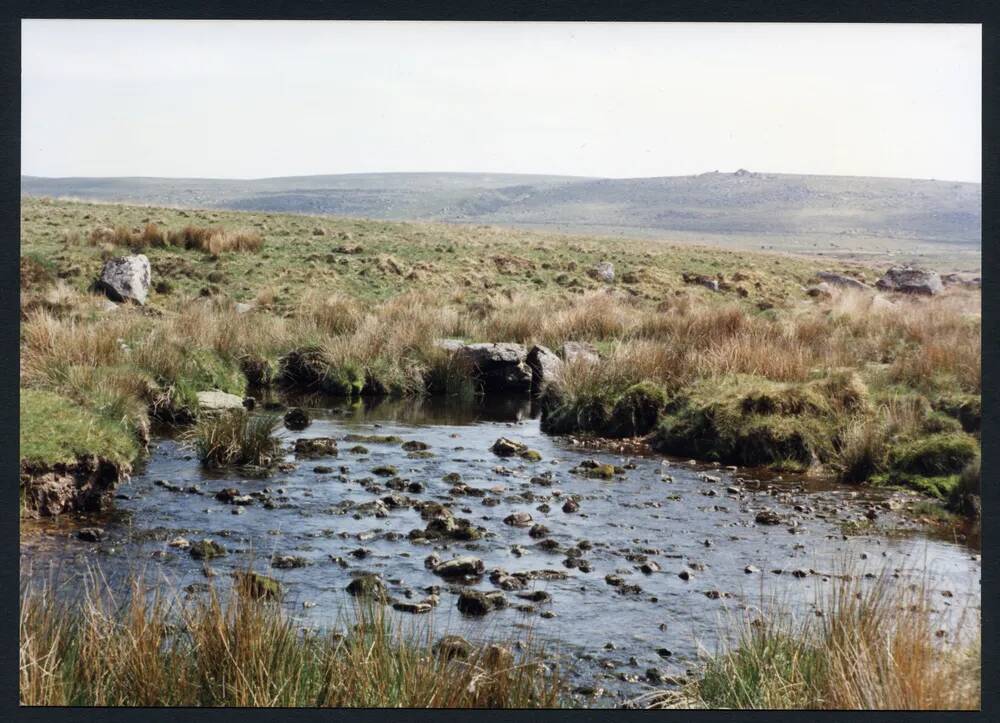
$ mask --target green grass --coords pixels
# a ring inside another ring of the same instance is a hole
[[[50,392],[22,388],[20,398],[20,459],[46,465],[74,462],[80,456],[95,455],[117,463],[130,463],[138,452],[138,447],[126,424],[98,414],[66,398]]]
[[[802,469],[817,459],[830,459],[835,426],[840,417],[824,381],[816,383],[781,383],[745,376],[733,376],[703,382],[680,394],[672,400],[656,431],[653,443],[657,449],[670,454],[748,466],[777,465],[784,469]]]
[[[930,496],[940,499],[947,499],[956,493],[962,472],[976,461],[979,455],[979,444],[976,439],[966,433],[953,431],[932,434],[898,444],[889,450],[888,471],[872,478],[879,484],[908,486]]]
[[[123,227],[139,234],[149,222],[168,232],[192,225],[256,230],[265,238],[264,248],[255,253],[230,252],[215,258],[198,250],[168,246],[143,248],[152,263],[154,281],[168,279],[173,290],[168,294],[152,293],[150,302],[155,305],[177,297],[195,297],[212,287],[238,301],[252,301],[265,287],[274,291],[274,308],[290,311],[307,289],[372,301],[396,295],[402,286],[448,295],[466,287],[494,294],[517,292],[538,296],[557,296],[603,286],[585,273],[600,261],[613,261],[617,274],[641,270],[640,281],[625,286],[649,301],[664,300],[683,287],[680,272],[713,274],[739,268],[749,276],[747,306],[763,299],[781,302],[820,268],[844,268],[844,264],[661,242],[567,235],[478,226],[396,222],[265,213],[175,209],[22,198],[22,249],[42,260],[82,291],[100,271],[102,250],[85,242],[95,227]],[[575,282],[571,288],[555,280],[563,275]],[[360,253],[343,253],[340,248],[360,246]],[[326,228],[326,236],[312,234],[317,225]],[[707,299],[708,290],[691,289]]]

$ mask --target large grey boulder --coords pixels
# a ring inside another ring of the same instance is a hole
[[[453,340],[440,340],[439,346],[451,351],[469,364],[475,379],[486,392],[526,392],[531,388],[532,372],[526,361],[527,352],[524,345],[515,343],[481,343],[457,345]]]
[[[905,267],[895,267],[888,270],[884,276],[876,282],[876,286],[882,290],[913,294],[934,295],[940,292],[944,288],[941,279],[937,272],[928,270]]]
[[[527,353],[526,361],[532,373],[532,387],[535,392],[541,393],[545,386],[555,381],[561,372],[563,361],[553,352],[545,346],[536,345]]]
[[[870,287],[857,279],[847,275],[834,272],[820,271],[816,275],[820,280],[834,286],[859,290],[870,290]]]
[[[199,411],[210,413],[236,409],[243,410],[243,397],[216,390],[197,392],[197,396]]]
[[[111,299],[116,302],[133,301],[141,305],[146,302],[151,281],[151,269],[149,260],[145,255],[139,254],[108,259],[104,264],[97,285]]]

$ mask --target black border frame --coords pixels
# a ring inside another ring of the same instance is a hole
[[[0,420],[0,465],[13,475],[18,466],[17,441],[19,421],[12,411],[17,406],[18,386],[12,381],[19,370],[19,280],[18,276],[20,200],[20,27],[21,18],[463,20],[679,22],[875,22],[982,23],[983,81],[983,270],[987,283],[983,290],[983,367],[987,381],[998,368],[1000,342],[995,335],[1000,294],[992,285],[1000,254],[997,232],[996,60],[998,56],[998,5],[985,0],[818,0],[681,0],[665,3],[648,0],[544,1],[508,0],[503,4],[479,0],[456,3],[422,0],[355,0],[332,2],[313,0],[269,0],[253,3],[224,0],[159,2],[118,0],[40,0],[5,4],[0,17],[0,218],[6,241],[0,244],[0,357],[5,383],[0,386],[0,408],[8,411]],[[983,525],[983,707],[979,713],[672,711],[589,710],[567,711],[487,711],[348,709],[317,710],[223,709],[22,708],[18,706],[17,613],[19,521],[12,480],[6,487],[9,502],[0,509],[0,529],[7,544],[0,546],[0,565],[5,601],[0,617],[0,720],[122,721],[142,718],[149,723],[198,717],[217,721],[270,721],[275,719],[381,721],[391,717],[416,721],[456,720],[467,717],[488,721],[544,719],[604,720],[804,720],[899,720],[905,718],[966,721],[995,719],[997,708],[996,628],[997,568],[992,530]],[[997,387],[984,387],[984,439],[995,439],[997,432]],[[984,468],[995,469],[1000,459],[993,445],[983,444]],[[983,492],[984,507],[989,515],[997,503],[996,487],[986,483]]]

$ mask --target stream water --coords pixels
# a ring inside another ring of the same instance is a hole
[[[340,446],[337,457],[298,460],[296,469],[262,478],[203,470],[190,451],[168,436],[156,439],[148,461],[119,492],[114,512],[97,517],[48,520],[23,525],[21,549],[22,579],[43,578],[74,595],[88,562],[97,564],[114,585],[141,566],[149,579],[202,590],[206,563],[216,574],[213,583],[224,588],[232,571],[253,563],[256,569],[278,579],[286,590],[284,605],[306,625],[330,625],[350,599],[344,588],[359,571],[380,573],[392,598],[414,602],[426,598],[428,586],[440,586],[440,603],[425,615],[391,611],[403,621],[432,624],[436,635],[455,633],[471,639],[532,639],[560,657],[560,671],[589,705],[612,705],[650,690],[657,676],[646,677],[650,667],[672,677],[695,667],[699,646],[714,651],[721,626],[772,595],[804,615],[847,563],[854,574],[895,572],[900,584],[928,584],[947,628],[960,611],[980,606],[980,558],[971,546],[907,528],[884,491],[797,480],[755,480],[744,472],[651,456],[630,457],[582,449],[569,440],[543,435],[527,401],[463,403],[429,400],[309,409],[314,422],[302,432],[280,431],[289,443],[298,438],[334,437]],[[531,603],[506,590],[511,606],[475,618],[457,610],[457,589],[425,567],[424,559],[433,553],[442,559],[471,554],[484,562],[486,574],[471,587],[495,591],[489,571],[557,571],[556,579],[534,578],[522,592],[545,590],[552,600]],[[477,542],[411,542],[406,533],[427,524],[411,507],[394,508],[383,518],[357,512],[356,507],[395,492],[373,469],[393,464],[404,482],[422,485],[398,492],[411,499],[440,501],[488,532]],[[369,453],[352,452],[346,434],[391,435],[426,443],[433,456],[413,457],[397,443],[363,443]],[[167,543],[180,535],[193,542],[209,536],[223,544],[230,554],[204,563]],[[497,457],[489,449],[499,436],[521,441],[542,454],[539,462]],[[586,458],[629,468],[612,480],[590,479],[570,471]],[[504,518],[521,511],[549,529],[550,550],[526,528],[503,523]],[[215,492],[234,486],[243,494],[265,492],[251,504],[239,507],[216,500]],[[298,555],[309,563],[296,569],[270,569],[271,555]],[[106,532],[99,543],[79,541],[76,530],[97,524]],[[457,473],[474,494],[454,495],[447,474]],[[780,524],[759,524],[755,516],[766,508],[776,513]],[[562,504],[572,496],[580,510],[564,513]],[[550,472],[551,485],[532,482]],[[183,491],[195,484],[204,494]],[[647,574],[639,567],[655,562]]]

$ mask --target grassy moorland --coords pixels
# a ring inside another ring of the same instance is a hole
[[[872,283],[883,270],[806,258],[675,245],[659,242],[565,236],[495,228],[93,204],[25,198],[22,203],[21,456],[45,463],[92,444],[94,454],[140,454],[151,418],[187,425],[197,418],[197,392],[214,389],[244,395],[250,383],[269,383],[305,359],[330,393],[415,395],[467,389],[469,372],[433,342],[441,337],[545,344],[557,351],[566,340],[592,342],[601,360],[568,362],[543,399],[543,429],[605,436],[648,435],[653,446],[666,453],[733,464],[833,475],[848,482],[908,485],[960,508],[978,488],[981,332],[979,291],[952,286],[931,299],[838,291],[813,297],[805,293],[818,271],[832,269]],[[139,250],[151,259],[153,287],[146,307],[114,306],[88,291],[105,258]],[[55,404],[72,405],[79,413],[62,419],[57,444],[40,418]],[[617,276],[610,284],[589,273],[601,261],[612,261]],[[719,282],[717,292],[695,282],[700,275]]]

